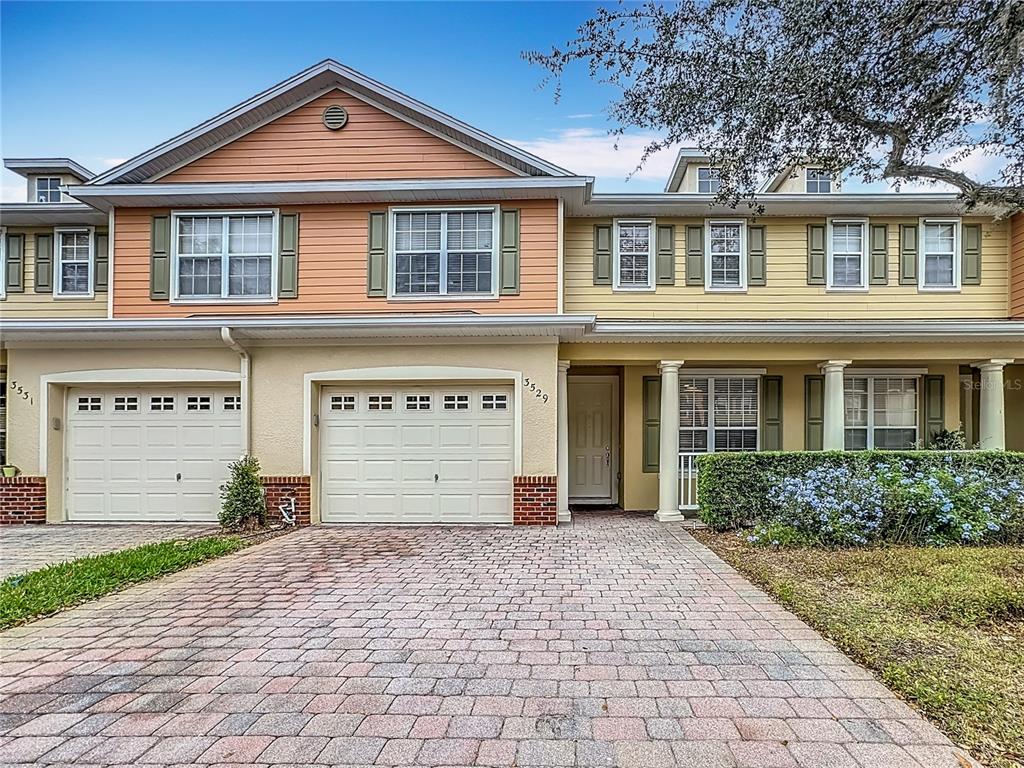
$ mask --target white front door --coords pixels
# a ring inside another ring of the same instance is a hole
[[[228,478],[227,464],[241,456],[241,405],[238,388],[210,387],[70,389],[67,396],[66,443],[66,513],[68,521],[147,522],[216,521],[220,507],[219,486]]]
[[[617,440],[617,401],[618,379],[613,376],[570,376],[568,383],[570,449],[569,460],[570,467],[569,490],[570,501],[574,503],[614,504],[617,500],[616,488]]]
[[[453,384],[441,386],[324,387],[320,403],[322,514],[323,522],[354,523],[512,523],[514,438],[513,389],[506,385]]]

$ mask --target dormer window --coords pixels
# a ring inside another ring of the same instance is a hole
[[[56,203],[61,201],[61,190],[60,192],[61,180],[59,177],[37,177],[35,180],[35,201],[41,203]]]
[[[805,171],[806,177],[806,192],[811,194],[824,193],[830,193],[832,190],[832,178],[830,173],[823,169],[819,168],[807,168]]]
[[[710,167],[699,167],[697,170],[697,179],[698,193],[709,194],[717,194],[720,189],[720,173],[719,169]]]

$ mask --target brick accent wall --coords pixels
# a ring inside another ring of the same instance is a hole
[[[301,526],[310,525],[311,504],[310,499],[310,476],[267,476],[261,478],[264,485],[266,498],[268,523],[276,523],[281,521],[282,517],[279,505],[289,496],[294,496],[296,500],[295,507],[297,524]]]
[[[514,496],[513,519],[514,525],[557,525],[557,481],[555,476],[520,476],[514,478]]]
[[[11,478],[0,476],[0,525],[25,524],[42,524],[46,522],[46,477],[20,476]]]

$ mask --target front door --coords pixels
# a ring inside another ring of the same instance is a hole
[[[611,504],[617,501],[617,409],[618,379],[614,376],[570,376],[568,384],[569,416],[569,495],[571,503]]]

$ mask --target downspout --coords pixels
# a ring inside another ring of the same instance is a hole
[[[240,358],[240,391],[242,416],[241,421],[241,441],[243,455],[247,456],[251,454],[250,426],[251,364],[251,359],[247,350],[238,343],[232,335],[231,329],[225,326],[221,328],[221,338],[225,345],[238,354]]]

